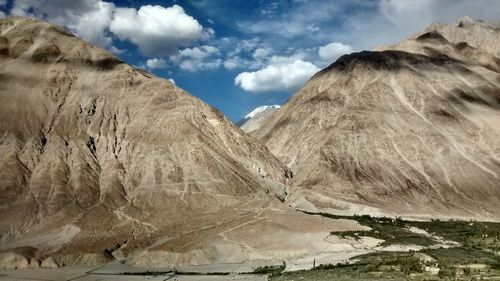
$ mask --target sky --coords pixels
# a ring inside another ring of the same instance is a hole
[[[393,44],[423,30],[433,22],[451,23],[464,16],[495,22],[500,21],[500,0],[266,0],[89,0],[0,0],[0,17],[11,15],[38,17],[63,26],[80,37],[112,52],[125,62],[175,82],[180,87],[220,110],[233,121],[237,122],[256,107],[263,105],[282,104],[316,72],[332,63],[343,54],[365,50],[370,50],[379,45]]]

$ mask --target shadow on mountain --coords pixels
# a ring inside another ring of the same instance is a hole
[[[491,109],[500,110],[500,92],[498,89],[494,89],[485,87],[481,87],[470,91],[466,91],[460,88],[456,88],[450,92],[450,93],[447,97],[448,101],[454,104],[465,108],[465,103],[468,103],[480,105],[491,108]]]
[[[440,67],[451,64],[456,64],[457,70],[461,71],[470,72],[465,67],[461,66],[463,62],[443,54],[436,54],[436,56],[429,56],[401,51],[391,50],[385,51],[365,51],[343,55],[335,62],[312,77],[318,77],[331,71],[349,72],[356,66],[363,65],[371,68],[375,70],[398,71],[402,69],[408,69],[410,65],[411,67],[427,66],[440,66]]]

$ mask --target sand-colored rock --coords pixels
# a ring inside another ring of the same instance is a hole
[[[93,265],[106,262],[115,257],[126,262],[148,265],[160,253],[168,253],[167,258],[158,262],[163,266],[178,264],[195,264],[265,256],[276,246],[260,238],[281,242],[289,234],[297,235],[295,253],[306,254],[311,251],[308,242],[311,234],[320,239],[336,229],[364,229],[358,223],[321,219],[324,229],[312,231],[309,216],[290,209],[281,202],[288,195],[287,182],[291,176],[289,169],[270,153],[267,148],[245,134],[218,111],[164,79],[125,64],[113,55],[74,36],[62,28],[39,20],[10,17],[0,20],[0,184],[0,250],[29,249],[29,253],[21,253],[13,260],[20,265],[32,258],[42,260],[41,267],[77,265]],[[278,253],[288,256],[293,254],[284,245]],[[276,209],[288,216],[273,218]],[[269,233],[252,233],[251,229],[259,228]]]
[[[40,266],[41,268],[52,269],[60,267],[58,265],[52,257],[47,257],[41,262]]]
[[[271,116],[254,134],[277,156],[292,169],[294,175],[287,202],[299,208],[349,214],[398,215],[413,217],[469,218],[495,220],[500,219],[500,84],[500,61],[498,56],[500,37],[498,25],[464,20],[453,25],[434,25],[425,31],[395,46],[381,47],[379,51],[354,53],[344,56],[317,74],[280,109]]]
[[[35,269],[40,268],[40,262],[39,260],[35,258],[31,258],[29,261],[29,263],[27,267],[27,268],[31,269]]]
[[[245,214],[241,218],[208,228],[203,231],[191,233],[174,238],[170,237],[165,240],[161,240],[153,246],[130,255],[127,264],[140,267],[152,267],[179,266],[213,263],[221,264],[234,263],[240,263],[250,260],[278,260],[291,259],[324,253],[331,253],[338,252],[340,247],[351,249],[364,244],[368,247],[372,246],[372,241],[327,241],[331,231],[362,230],[369,230],[369,228],[351,220],[334,220],[315,215],[309,215],[298,212],[290,212],[290,208],[259,208],[261,209],[243,210]],[[203,248],[195,247],[201,243],[207,244]]]
[[[21,254],[13,252],[3,252],[5,253],[0,253],[0,268],[7,269],[24,269],[28,268],[29,262],[29,260]]]
[[[89,267],[107,263],[113,260],[112,256],[108,254],[104,253],[75,253],[73,254],[54,256],[53,259],[54,263],[62,267],[69,266],[84,266]]]

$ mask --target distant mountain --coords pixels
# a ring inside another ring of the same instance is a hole
[[[451,25],[434,24],[426,30],[397,45],[342,56],[333,64],[319,72],[280,109],[264,122],[254,135],[295,172],[287,203],[301,209],[338,213],[356,214],[399,215],[430,218],[468,218],[500,220],[500,120],[500,25],[465,18]]]
[[[265,106],[260,106],[256,108],[245,116],[245,118],[239,121],[237,124],[244,132],[249,133],[254,131],[258,129],[264,120],[270,116],[274,112],[280,108],[280,105],[263,105]]]

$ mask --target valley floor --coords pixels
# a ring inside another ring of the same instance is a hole
[[[495,223],[471,221],[406,221],[398,218],[394,219],[386,218],[374,218],[367,216],[356,216],[351,218],[373,229],[369,231],[331,233],[344,237],[354,237],[358,239],[368,236],[385,240],[379,247],[367,254],[357,256],[344,263],[318,265],[317,260],[315,269],[289,272],[273,272],[269,275],[271,280],[281,281],[290,280],[433,280],[500,280],[500,223]],[[325,214],[320,215],[337,219],[342,217]]]
[[[327,252],[291,260],[257,261],[229,264],[216,264],[167,268],[137,268],[114,262],[95,268],[71,268],[24,270],[0,270],[0,280],[131,280],[177,280],[181,281],[194,280],[269,280],[283,281],[288,280],[500,280],[500,223],[469,221],[408,221],[398,218],[375,218],[368,216],[352,216],[348,217],[325,214],[308,214],[337,220],[347,219],[356,221],[369,230],[355,231],[332,231],[326,242],[341,245],[345,239],[359,241],[359,245],[376,244],[371,248],[350,248],[344,251]]]
[[[0,280],[19,280],[58,281],[70,281],[74,280],[81,281],[96,281],[100,280],[133,281],[145,280],[158,281],[168,280],[175,281],[200,281],[204,280],[209,281],[227,281],[231,280],[238,281],[263,281],[268,280],[267,274],[240,274],[234,271],[240,269],[235,265],[219,265],[196,267],[192,267],[180,269],[167,268],[157,269],[150,269],[134,268],[114,262],[98,267],[67,267],[55,269],[48,269],[0,270]]]

